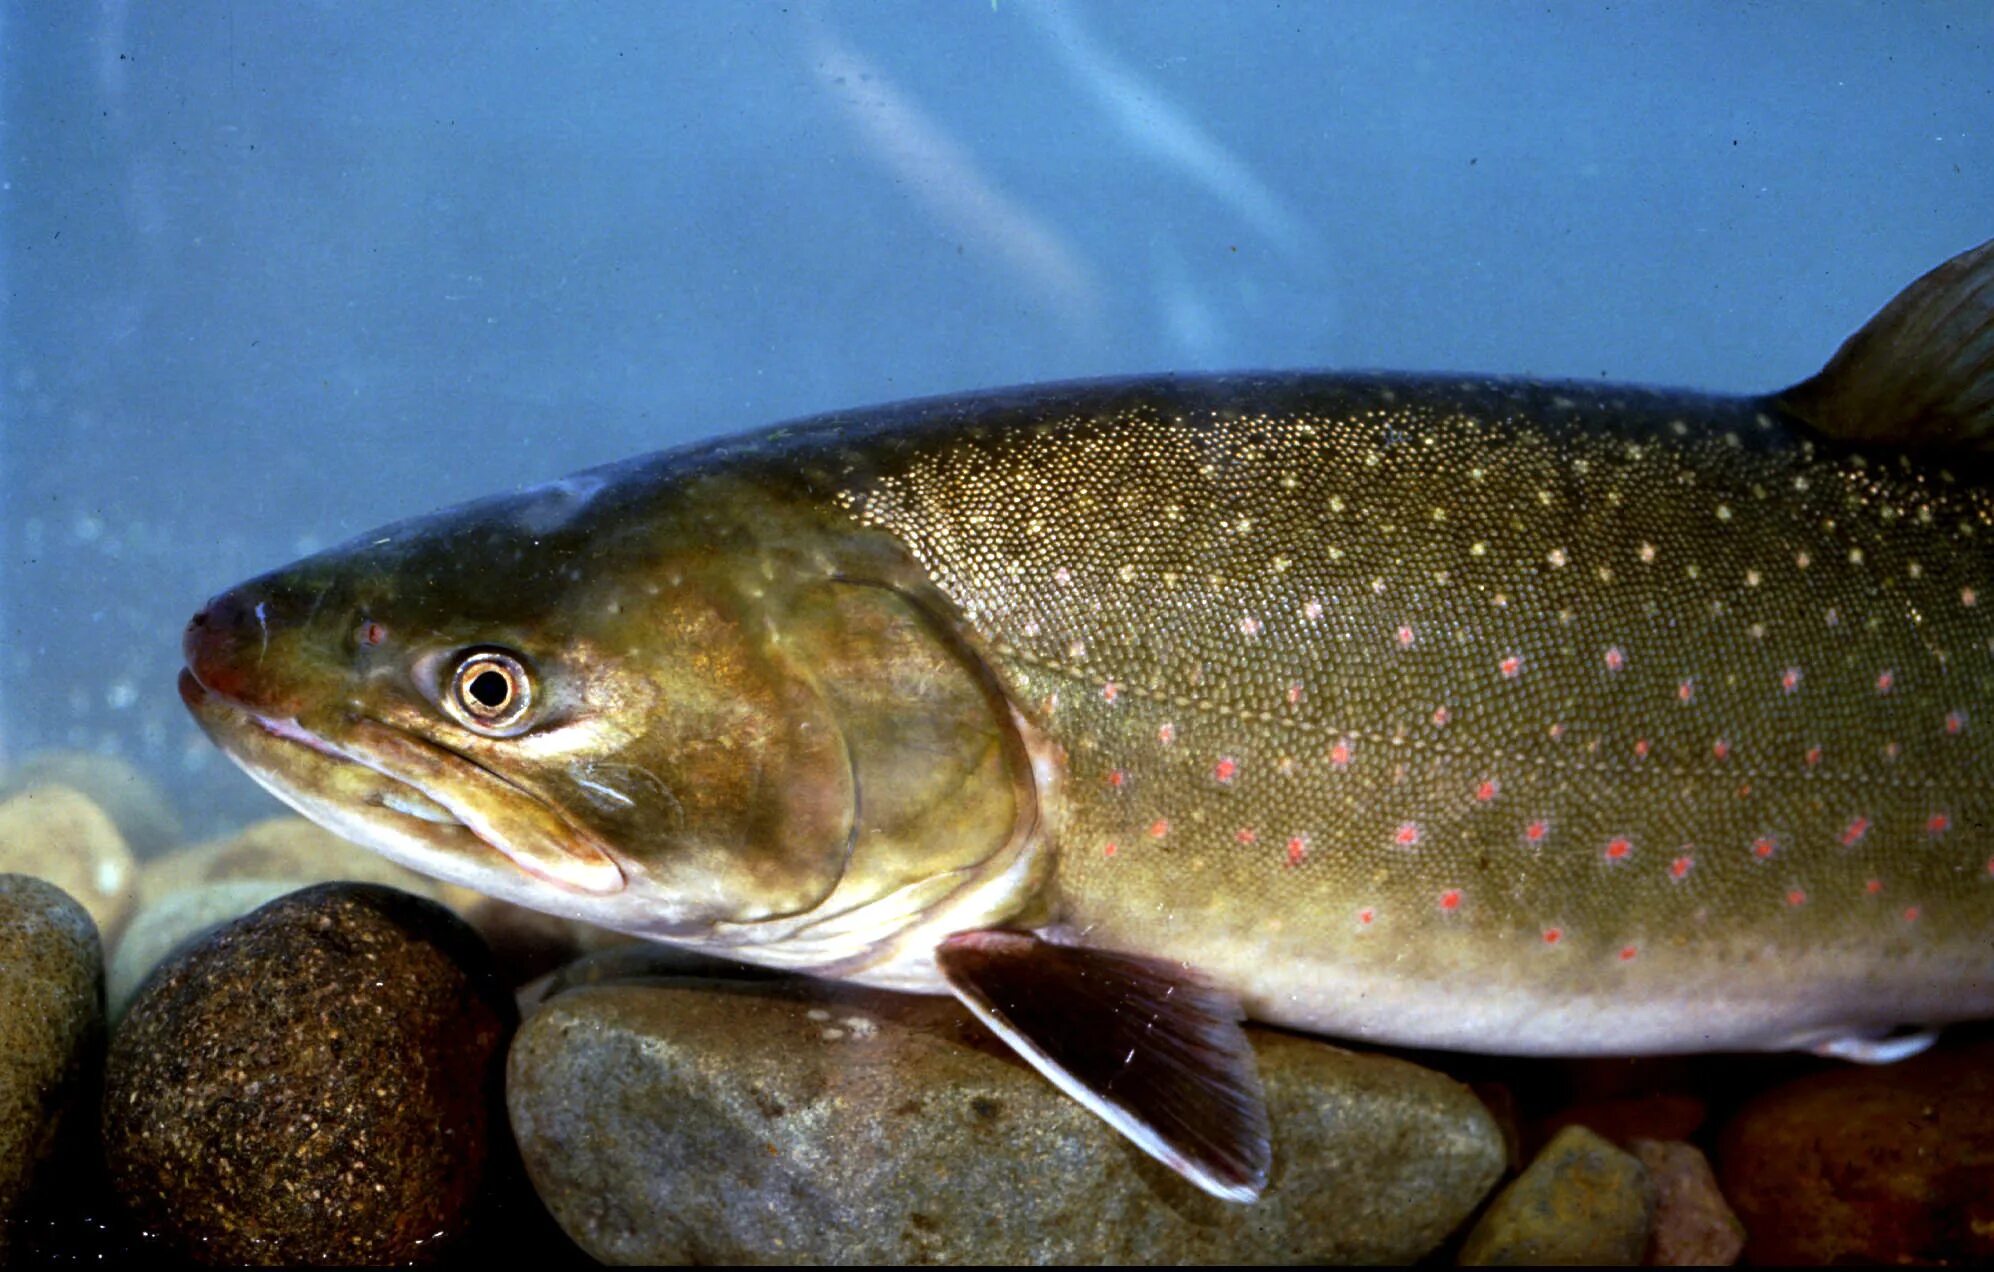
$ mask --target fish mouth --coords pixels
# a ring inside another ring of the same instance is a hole
[[[469,758],[375,719],[350,714],[337,719],[337,738],[294,717],[264,716],[205,686],[190,668],[178,677],[181,699],[211,740],[263,787],[316,823],[415,870],[488,893],[516,892],[518,870],[570,893],[604,897],[624,889],[625,873],[605,844],[526,791]]]

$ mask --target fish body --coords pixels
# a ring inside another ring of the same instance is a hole
[[[211,735],[260,780],[316,819],[415,866],[539,908],[815,974],[960,996],[1058,1082],[1212,1192],[1250,1197],[1265,1177],[1265,1122],[1232,1014],[1376,1042],[1514,1053],[1583,1054],[1806,1046],[1994,1013],[1994,486],[1984,452],[1988,248],[1922,279],[1810,384],[1767,398],[1463,377],[1291,374],[1125,379],[1011,390],[842,414],[606,468],[389,528],[219,596],[190,627],[182,692]],[[1220,1092],[1210,1124],[1172,1126],[1171,1100],[1113,1083],[1125,1030],[1078,1018],[1134,1001],[1187,1041],[1154,1082]]]

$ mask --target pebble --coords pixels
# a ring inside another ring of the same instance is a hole
[[[1294,1035],[1252,1030],[1274,1126],[1274,1173],[1264,1198],[1250,1207],[1212,1199],[1150,1159],[1017,1059],[954,1002],[795,979],[732,982],[691,979],[575,988],[544,1003],[522,1028],[509,1061],[508,1106],[531,1179],[557,1220],[591,1256],[613,1263],[772,1261],[917,1262],[1409,1261],[1437,1248],[1501,1176],[1505,1145],[1492,1117],[1465,1086],[1400,1059],[1352,1053]]]
[[[1794,1080],[1754,1098],[1726,1125],[1719,1139],[1718,1162],[1723,1189],[1749,1233],[1744,1258],[1754,1264],[1994,1264],[1994,1042],[1940,1048],[1894,1065],[1840,1066]]]
[[[63,785],[38,785],[23,789],[0,802],[0,869],[48,880],[84,907],[104,940],[112,940],[132,905],[137,868],[126,842],[108,815],[86,795]]]
[[[101,1034],[101,953],[98,934],[88,914],[76,901],[46,881],[17,874],[0,874],[0,1019],[0,1266],[7,1265],[14,1232],[39,1172],[55,1151],[65,1122],[88,1113],[73,1107],[89,1087]]]
[[[335,882],[295,891],[209,934],[161,966],[134,999],[107,1061],[102,1125],[106,1167],[114,1188],[140,1225],[186,1255],[210,1263],[397,1263],[437,1258],[471,1227],[494,1139],[501,1136],[497,1099],[513,1007],[480,940],[460,920],[430,901],[381,886]]]
[[[1655,1206],[1655,1189],[1640,1161],[1586,1128],[1574,1124],[1557,1133],[1529,1166],[1496,1197],[1469,1234],[1457,1258],[1464,1267],[1560,1264],[1631,1266],[1641,1263]]]
[[[431,879],[346,840],[299,816],[279,816],[257,822],[231,836],[178,850],[145,864],[138,881],[138,904],[147,906],[179,890],[224,881],[285,881],[295,886],[340,880],[381,884],[436,900],[461,913],[481,900],[478,893]]]
[[[1728,1266],[1736,1262],[1745,1245],[1744,1227],[1722,1196],[1714,1172],[1702,1151],[1690,1143],[1639,1139],[1629,1146],[1656,1186],[1656,1210],[1645,1262],[1655,1266]]]
[[[0,778],[0,799],[31,787],[46,785],[66,786],[83,794],[108,815],[136,859],[145,860],[163,853],[181,841],[181,821],[161,788],[141,770],[123,759],[88,752],[52,751],[29,755]]]

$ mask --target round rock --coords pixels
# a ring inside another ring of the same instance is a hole
[[[605,1262],[1403,1262],[1430,1252],[1465,1218],[1502,1172],[1505,1145],[1491,1116],[1465,1086],[1401,1060],[1351,1053],[1296,1036],[1252,1030],[1273,1125],[1274,1176],[1258,1204],[1237,1206],[1204,1194],[1146,1156],[1012,1055],[952,1000],[893,995],[796,979],[755,983],[683,980],[577,988],[546,1003],[523,1026],[509,1061],[508,1106],[530,1177],[557,1220],[583,1249]]]
[[[131,852],[110,817],[88,797],[66,786],[42,785],[25,788],[0,802],[0,869],[48,880],[83,906],[106,941],[114,937],[131,906],[137,871]]]
[[[0,995],[0,1266],[7,1264],[12,1231],[39,1167],[50,1158],[66,1114],[87,1084],[101,1031],[101,952],[96,927],[78,903],[48,882],[15,874],[0,874]]]
[[[460,920],[432,902],[384,887],[341,882],[291,893],[214,932],[163,965],[134,1000],[108,1055],[103,1110],[104,1157],[114,1187],[139,1223],[193,1257],[211,1263],[397,1263],[433,1257],[469,1226],[486,1170],[512,1005],[481,942]]]
[[[1839,1067],[1789,1082],[1752,1100],[1728,1123],[1719,1141],[1719,1175],[1748,1235],[1745,1261],[1756,1264],[1994,1264],[1994,1042],[1936,1050],[1894,1065]]]
[[[81,792],[109,816],[132,853],[142,860],[161,854],[182,840],[179,818],[164,792],[142,771],[124,759],[87,752],[51,751],[30,755],[0,778],[0,797],[7,797],[34,786],[59,785]]]
[[[1654,1187],[1640,1161],[1583,1126],[1572,1125],[1558,1132],[1524,1171],[1497,1196],[1463,1243],[1458,1260],[1463,1266],[1556,1265],[1631,1266],[1641,1264],[1656,1203]]]

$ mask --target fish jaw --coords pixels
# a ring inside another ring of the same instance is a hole
[[[342,745],[293,718],[265,716],[210,690],[193,670],[183,670],[178,683],[182,700],[208,737],[261,786],[303,815],[335,833],[421,873],[540,909],[601,923],[626,882],[617,861],[598,849],[571,852],[570,864],[522,861],[491,838],[494,826],[512,826],[554,814],[474,764],[373,722],[363,732],[368,746]],[[408,780],[409,769],[366,760],[366,754],[414,753],[426,747],[430,783]],[[485,799],[475,802],[448,790],[445,775],[461,777],[473,769],[482,775]],[[510,813],[492,811],[509,792],[515,804]]]

